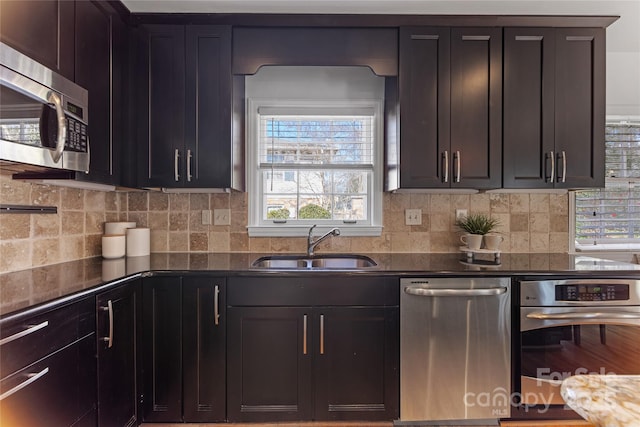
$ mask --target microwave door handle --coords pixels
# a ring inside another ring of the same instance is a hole
[[[504,287],[477,289],[428,289],[417,287],[412,287],[408,286],[403,290],[407,294],[416,296],[435,297],[469,297],[492,296],[498,296],[506,293],[508,288]]]
[[[569,312],[549,313],[535,312],[527,314],[526,317],[530,319],[545,320],[604,320],[611,319],[615,320],[624,319],[640,319],[640,312],[605,312]]]
[[[58,125],[58,131],[55,151],[51,153],[52,159],[54,163],[58,163],[61,157],[65,147],[67,132],[67,128],[65,116],[60,97],[54,91],[50,91],[48,95],[48,101],[52,103],[55,107]]]

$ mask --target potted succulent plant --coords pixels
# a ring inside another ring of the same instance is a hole
[[[494,230],[499,224],[498,220],[485,214],[479,213],[477,214],[471,214],[456,221],[456,226],[457,226],[464,231],[470,234],[475,234],[484,235]]]
[[[468,233],[460,237],[461,242],[465,244],[469,249],[478,250],[482,246],[483,236],[495,229],[499,225],[499,221],[484,214],[481,213],[477,214],[471,214],[456,221],[456,226]]]

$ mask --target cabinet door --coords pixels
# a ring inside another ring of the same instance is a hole
[[[312,416],[312,395],[311,384],[312,360],[311,345],[313,338],[311,323],[311,308],[305,307],[229,307],[227,312],[229,324],[228,329],[228,384],[227,388],[228,404],[227,412],[229,421],[236,422],[253,422],[310,420]]]
[[[315,418],[319,420],[391,420],[399,418],[399,369],[398,350],[399,346],[398,325],[398,309],[394,307],[329,307],[327,308],[314,308],[314,326],[317,330],[314,348],[316,363],[315,367],[316,389]]]
[[[113,138],[111,126],[112,121],[111,98],[112,83],[111,68],[111,17],[96,3],[89,1],[80,1],[76,5],[75,72],[76,82],[89,91],[89,107],[88,116],[90,120],[89,133],[89,138],[91,161],[89,174],[77,173],[78,179],[96,181],[107,184],[113,183],[113,163],[112,148]]]
[[[557,158],[556,162],[557,170],[556,187],[568,188],[585,187],[604,187],[605,121],[605,29],[556,29],[556,82],[555,113],[555,145]]]
[[[503,183],[505,188],[553,188],[552,169],[555,160],[554,141],[555,40],[555,30],[550,28],[507,28],[504,32],[504,106],[503,147],[504,158],[503,167]]]
[[[153,277],[143,279],[143,370],[144,393],[143,416],[143,422],[180,422],[182,418],[182,302],[181,281],[179,277]]]
[[[502,146],[502,28],[452,28],[451,33],[451,169],[452,187],[475,188],[497,188],[501,187]]]
[[[164,187],[182,186],[186,169],[184,146],[185,78],[184,25],[148,25],[143,27],[139,49],[139,65],[136,72],[140,80],[137,97],[139,119],[137,123],[139,152],[138,168],[139,186]]]
[[[191,25],[186,28],[186,116],[185,150],[186,170],[183,181],[187,187],[200,187],[223,188],[231,186],[231,104],[231,27],[223,26]]]
[[[136,309],[139,302],[139,282],[134,282],[96,296],[97,322],[98,403],[98,426],[130,426],[136,424],[137,418],[137,399],[136,382],[137,374],[136,363],[137,353],[136,336],[137,326]]]
[[[450,84],[449,78],[450,50],[450,29],[444,28],[407,27],[400,30],[400,75],[399,79],[400,93],[400,134],[401,138],[400,149],[400,188],[411,188],[450,187],[451,174],[446,172],[449,166],[445,160],[451,158],[449,146],[450,136],[449,132]]]
[[[36,61],[74,81],[74,10],[76,2],[65,0],[55,0],[37,1],[3,1],[0,5],[0,37],[2,41],[25,54]]]
[[[183,279],[183,328],[184,422],[211,422],[224,421],[226,413],[226,383],[225,379],[226,367],[226,333],[225,278],[187,277]]]

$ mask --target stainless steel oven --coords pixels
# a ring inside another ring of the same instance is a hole
[[[613,375],[640,374],[640,280],[626,279],[565,279],[557,280],[523,281],[519,283],[520,300],[519,315],[519,336],[516,342],[516,357],[513,394],[516,410],[512,410],[512,416],[516,418],[580,418],[565,405],[559,388],[563,379],[569,376],[580,374]]]
[[[4,166],[17,163],[49,168],[88,172],[89,168],[88,115],[88,94],[86,90],[8,46],[0,42],[0,163]]]

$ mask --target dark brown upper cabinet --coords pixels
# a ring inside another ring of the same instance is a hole
[[[127,27],[118,14],[105,2],[81,1],[76,3],[75,36],[75,74],[76,82],[89,91],[89,137],[91,160],[89,173],[75,173],[76,179],[107,184],[121,184],[121,152],[125,137],[125,123],[128,99],[125,90],[127,65]]]
[[[48,0],[44,1],[1,1],[0,6],[0,39],[4,42],[38,62],[55,71],[69,79],[74,81],[74,20],[75,2],[66,0]]]
[[[142,29],[138,49],[139,53],[136,74],[139,79],[137,98],[138,187],[196,188],[231,188],[242,189],[242,151],[232,140],[231,30],[229,26],[197,25],[145,25]]]
[[[555,29],[551,28],[506,28],[504,34],[504,188],[576,188],[599,187],[604,185],[605,54],[605,30],[588,28]]]
[[[324,27],[316,28],[294,27],[239,27],[233,29],[233,73],[239,75],[251,75],[256,73],[260,67],[267,65],[298,66],[368,66],[378,76],[396,76],[398,72],[398,57],[397,53],[398,33],[396,28],[358,28]]]
[[[399,159],[399,164],[389,170],[396,170],[400,178],[394,188],[387,186],[387,189],[468,188],[484,189],[497,188],[501,186],[502,36],[500,28],[479,28],[401,27],[400,38],[399,104],[400,138],[396,155],[387,157]]]

